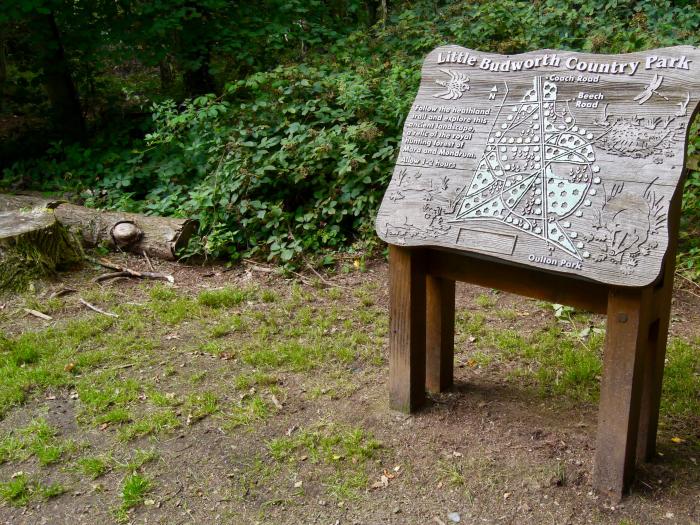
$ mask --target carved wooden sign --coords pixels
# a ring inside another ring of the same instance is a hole
[[[689,126],[700,99],[700,47],[682,46],[621,55],[597,55],[545,50],[512,56],[483,53],[457,46],[444,46],[431,51],[423,64],[421,86],[405,123],[398,161],[375,223],[379,236],[388,243],[405,246],[433,246],[479,254],[552,271],[565,272],[611,285],[645,286],[657,279],[668,244],[667,215],[671,198],[681,181]]]

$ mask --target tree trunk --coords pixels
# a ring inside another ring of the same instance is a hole
[[[189,96],[194,96],[215,93],[216,89],[214,78],[209,72],[210,64],[210,51],[207,49],[193,60],[199,63],[198,68],[191,70],[184,70],[183,79],[186,91]]]
[[[5,102],[4,89],[7,78],[7,64],[6,45],[6,41],[2,34],[0,34],[0,113],[5,111]]]
[[[86,134],[84,121],[79,97],[71,76],[70,67],[66,58],[59,31],[53,13],[43,15],[34,16],[33,26],[38,37],[37,41],[39,49],[38,54],[43,69],[45,86],[52,109],[55,125],[66,139],[75,141],[84,139]]]
[[[162,92],[169,92],[173,86],[174,80],[174,71],[172,59],[170,55],[166,54],[159,62],[158,66],[159,68],[159,72],[161,88]]]
[[[176,260],[178,249],[186,245],[197,227],[197,222],[190,219],[168,218],[121,212],[101,211],[71,204],[58,200],[53,200],[35,196],[10,195],[0,194],[0,212],[4,210],[35,209],[52,209],[55,217],[61,225],[78,234],[86,245],[93,246],[104,244],[111,248],[141,254],[145,252],[150,256],[166,260]]]
[[[79,246],[59,222],[50,210],[33,209],[28,211],[14,211],[0,212],[0,293],[10,291],[23,291],[35,280],[52,276],[63,266],[77,263],[82,260],[82,254]]]

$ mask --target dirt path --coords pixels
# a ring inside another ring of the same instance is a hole
[[[642,467],[632,493],[619,507],[612,507],[590,492],[603,318],[470,286],[458,285],[455,389],[431,398],[426,409],[410,417],[387,409],[387,264],[373,261],[366,270],[326,276],[331,288],[310,273],[301,284],[260,269],[188,268],[160,262],[159,270],[174,273],[176,286],[125,280],[100,286],[90,282],[99,270],[87,269],[28,296],[0,300],[0,479],[0,524],[182,523],[279,524],[452,524],[458,518],[466,524],[700,524],[700,299],[683,289],[676,292],[657,462]],[[120,317],[112,318],[88,310],[78,301],[82,299]],[[53,316],[51,322],[24,315],[25,307]],[[63,288],[79,290],[60,299],[49,299],[50,292]],[[130,256],[122,261],[137,270],[143,262]]]

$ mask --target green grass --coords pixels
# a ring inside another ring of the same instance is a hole
[[[67,452],[75,451],[78,447],[74,442],[60,439],[58,430],[50,425],[43,419],[39,418],[32,421],[25,427],[17,429],[0,438],[0,464],[12,461],[22,461],[34,456],[41,466],[47,466],[59,462]]]
[[[670,343],[667,350],[667,363],[665,367],[664,375],[662,401],[662,411],[678,417],[688,417],[700,422],[700,338],[696,338],[692,344],[682,340],[674,338]]]
[[[147,493],[153,488],[153,484],[150,479],[142,475],[135,473],[133,473],[126,476],[123,482],[121,491],[122,507],[124,509],[130,509],[143,502]]]
[[[11,505],[18,506],[25,506],[29,501],[33,492],[31,484],[28,477],[24,474],[20,474],[9,481],[0,483],[0,498]]]
[[[277,301],[279,296],[278,295],[275,291],[269,289],[265,289],[261,292],[260,296],[261,300],[266,303],[273,303]]]
[[[296,472],[303,465],[312,464],[322,467],[322,473],[315,472],[314,476],[323,478],[326,493],[335,499],[345,501],[357,498],[360,491],[365,490],[368,486],[367,463],[374,458],[381,445],[371,434],[363,429],[330,424],[318,424],[309,428],[300,430],[290,436],[286,436],[268,441],[267,446],[270,457],[277,463],[286,466]]]
[[[64,486],[59,483],[54,483],[47,485],[32,480],[25,474],[18,474],[8,481],[0,483],[0,499],[13,506],[20,507],[25,506],[31,500],[35,499],[46,500],[63,494],[66,490]]]
[[[224,319],[211,328],[211,336],[215,338],[220,338],[231,334],[235,332],[241,332],[246,330],[246,323],[240,315],[234,315]]]
[[[234,383],[236,390],[248,390],[253,387],[263,387],[275,385],[279,383],[279,379],[277,376],[259,371],[255,371],[247,373],[242,373],[235,378]]]
[[[189,395],[183,407],[187,415],[188,421],[191,423],[195,422],[215,413],[219,411],[219,398],[212,392],[204,392],[200,393],[194,393]]]
[[[110,467],[110,463],[109,459],[101,456],[87,456],[79,459],[77,462],[77,467],[84,475],[93,479],[97,479],[108,471]]]
[[[175,413],[172,409],[168,409],[145,415],[131,423],[120,428],[118,433],[118,437],[122,442],[127,442],[140,437],[151,435],[155,435],[178,428],[181,424]]]
[[[353,463],[362,462],[373,457],[376,451],[380,448],[380,444],[372,435],[360,428],[347,428],[330,424],[328,425],[321,425],[308,429],[299,431],[291,436],[286,436],[269,441],[266,446],[272,458],[281,462],[297,462],[302,455],[307,456],[312,463],[336,463],[342,461],[349,461]]]
[[[228,308],[239,305],[251,296],[250,290],[244,290],[231,287],[226,287],[226,288],[215,290],[208,290],[200,292],[197,298],[198,304],[211,308]]]
[[[246,396],[241,402],[234,406],[225,418],[225,427],[229,429],[234,429],[238,427],[251,425],[252,423],[267,420],[272,414],[272,409],[269,403],[259,395]]]
[[[487,294],[479,294],[475,300],[475,304],[480,307],[486,309],[490,309],[496,305],[496,299],[491,296]]]

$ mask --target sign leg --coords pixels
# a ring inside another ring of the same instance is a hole
[[[652,288],[634,289],[613,288],[609,291],[606,346],[604,354],[595,462],[594,489],[618,502],[629,488],[633,478],[636,456],[637,438],[644,373],[645,355],[648,351],[649,325],[652,292]]]
[[[436,393],[451,388],[453,381],[455,302],[455,281],[436,277],[428,275],[426,279],[427,308],[426,367],[426,387],[428,391]]]
[[[390,333],[389,352],[389,372],[390,408],[408,413],[414,411],[423,404],[425,393],[426,332],[426,289],[425,256],[423,250],[406,248],[390,245],[389,250]]]
[[[650,332],[650,348],[645,363],[645,374],[641,404],[638,439],[637,444],[637,462],[642,463],[651,460],[655,456],[660,404],[668,334],[675,269],[675,262],[678,240],[682,195],[680,186],[676,193],[670,206],[669,221],[669,246],[665,257],[663,274],[661,286],[655,292],[654,302],[656,309],[656,319],[652,321]]]

